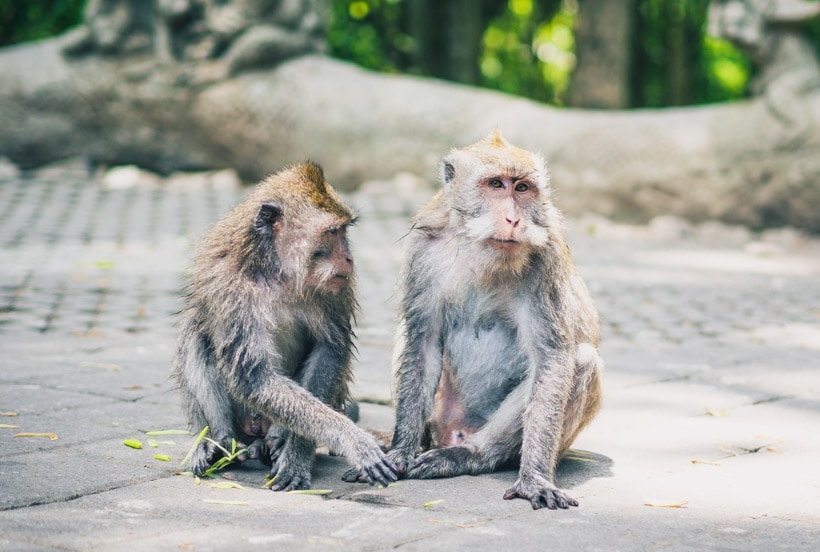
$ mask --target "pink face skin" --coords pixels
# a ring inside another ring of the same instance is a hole
[[[520,250],[526,243],[527,208],[536,200],[538,193],[536,186],[530,182],[528,178],[524,176],[499,175],[487,179],[482,185],[482,191],[490,207],[494,223],[494,233],[488,240],[489,245],[497,251],[506,254],[512,254]]]

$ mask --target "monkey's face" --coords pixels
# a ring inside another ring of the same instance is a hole
[[[335,224],[320,230],[311,252],[307,267],[306,286],[312,289],[320,291],[326,291],[337,294],[349,284],[354,274],[354,265],[347,238],[347,224]]]
[[[476,238],[482,239],[492,249],[504,255],[514,255],[529,246],[537,245],[541,238],[533,231],[534,223],[533,213],[536,209],[539,192],[534,183],[525,175],[521,176],[507,172],[492,172],[478,181],[478,191],[482,201],[486,206],[485,214],[467,221],[466,226]]]
[[[451,224],[468,242],[481,245],[485,250],[505,259],[525,258],[531,249],[544,246],[549,238],[549,223],[554,209],[550,201],[546,169],[543,160],[530,152],[512,146],[497,133],[484,140],[461,150],[455,150],[445,159],[443,170],[445,194],[450,213]]]

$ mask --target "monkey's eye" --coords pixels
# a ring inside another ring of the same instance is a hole
[[[520,182],[516,184],[515,189],[516,192],[524,192],[528,191],[530,187],[529,183],[524,182]]]
[[[335,235],[339,232],[340,228],[338,226],[334,226],[327,229],[327,233],[332,234],[330,235]]]
[[[325,247],[321,247],[314,252],[311,257],[314,261],[324,259],[330,257],[331,250]]]
[[[492,179],[489,183],[490,187],[494,188],[495,189],[499,189],[503,188],[503,182],[499,179]]]

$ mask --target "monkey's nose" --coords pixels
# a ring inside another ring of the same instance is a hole
[[[515,228],[519,225],[520,219],[517,219],[513,220],[507,217],[505,217],[506,221],[514,228]]]

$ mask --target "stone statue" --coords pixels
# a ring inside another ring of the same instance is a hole
[[[820,14],[820,2],[799,0],[723,0],[710,3],[708,30],[713,35],[730,41],[750,56],[760,69],[752,85],[753,94],[764,96],[768,107],[780,124],[780,147],[792,147],[807,137],[816,121],[805,116],[806,96],[817,93],[820,88],[820,68],[814,47],[800,31],[799,26]]]
[[[756,227],[790,225],[820,233],[820,94],[817,59],[799,27],[820,11],[820,2],[793,0],[715,0],[711,6],[710,29],[742,46],[760,64],[755,97],[743,101],[684,108],[604,112],[555,108],[520,98],[424,78],[373,73],[324,55],[325,6],[324,0],[89,0],[83,25],[61,37],[0,49],[0,153],[24,169],[79,155],[98,165],[134,164],[163,173],[179,170],[232,168],[250,182],[301,159],[320,161],[333,185],[351,190],[365,180],[385,179],[407,170],[433,180],[442,151],[474,142],[496,127],[521,148],[542,152],[550,161],[557,204],[570,214],[593,212],[628,221],[645,221],[658,214],[674,214],[698,221],[714,219]]]

